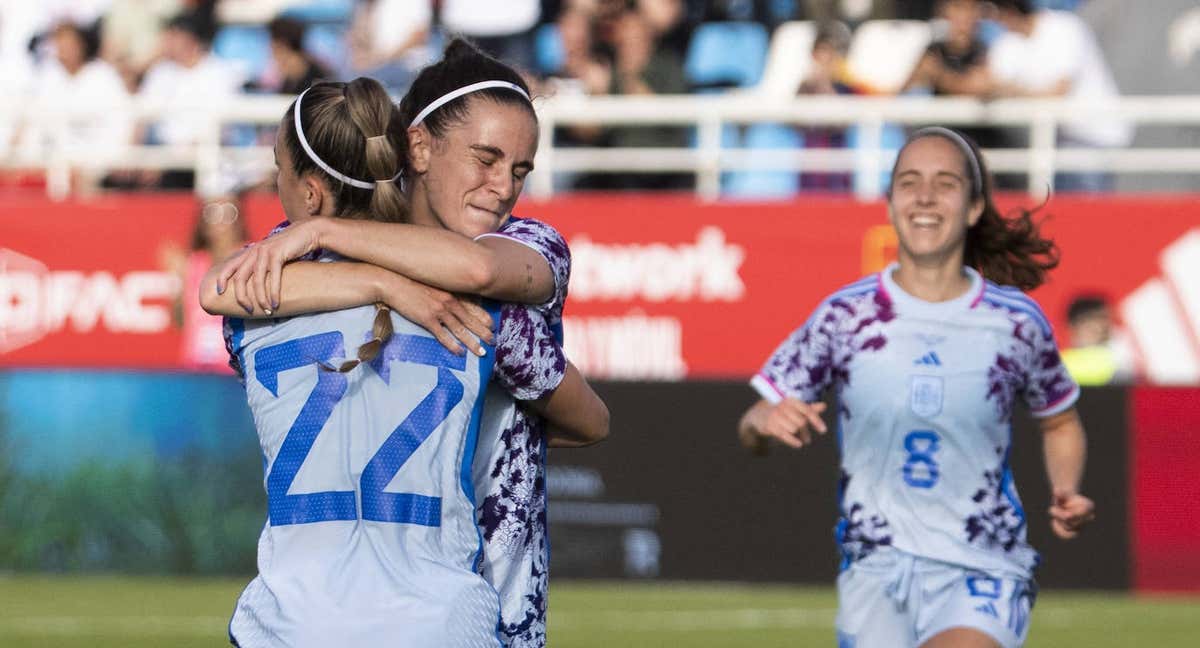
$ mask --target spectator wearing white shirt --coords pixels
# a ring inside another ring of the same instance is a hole
[[[367,76],[379,81],[394,94],[404,94],[420,69],[437,59],[430,45],[433,16],[432,0],[358,0],[349,34],[350,60],[350,77]]]
[[[1094,35],[1084,21],[1073,13],[1049,10],[1035,10],[1029,0],[995,0],[999,20],[1008,31],[992,44],[988,54],[988,64],[991,81],[991,94],[996,96],[1059,97],[1092,105],[1120,97],[1117,85]],[[1132,140],[1133,128],[1120,119],[1089,119],[1061,123],[1059,130],[1059,145],[1111,148],[1128,146]],[[1060,174],[1056,179],[1056,189],[1066,191],[1101,191],[1113,188],[1111,174]]]
[[[164,108],[164,117],[151,128],[146,140],[152,144],[189,145],[200,143],[212,127],[213,110],[240,92],[244,81],[236,67],[212,55],[210,49],[215,28],[212,23],[199,14],[185,12],[169,20],[162,35],[162,60],[148,70],[138,94],[139,99]],[[171,171],[163,174],[156,184],[164,188],[191,188],[193,179],[191,171]],[[142,184],[155,179],[151,174],[143,178]]]
[[[440,23],[447,33],[466,37],[488,54],[517,67],[526,73],[534,69],[535,61],[534,30],[541,16],[541,0],[508,0],[501,2],[494,0],[440,0]]]
[[[56,26],[51,33],[54,56],[41,65],[35,80],[34,95],[34,113],[39,119],[27,122],[22,134],[21,143],[24,154],[34,157],[49,158],[52,150],[58,150],[72,158],[85,157],[102,162],[115,158],[131,140],[134,125],[130,105],[130,98],[118,73],[111,65],[97,58],[100,48],[98,31],[64,21]],[[85,171],[75,176],[77,189],[89,189],[96,180]]]

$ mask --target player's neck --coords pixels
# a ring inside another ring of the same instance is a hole
[[[934,262],[917,260],[912,258],[902,258],[899,266],[891,277],[899,287],[913,297],[931,303],[945,302],[961,296],[970,289],[971,279],[964,269],[961,258]]]

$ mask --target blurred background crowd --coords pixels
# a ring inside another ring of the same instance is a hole
[[[422,66],[435,59],[448,34],[465,34],[489,52],[521,67],[541,95],[630,95],[751,92],[777,100],[799,95],[945,95],[983,98],[1058,96],[1097,101],[1117,96],[1118,87],[1088,24],[1076,14],[1083,0],[541,0],[48,0],[0,2],[0,74],[13,97],[29,97],[40,105],[98,107],[62,129],[35,123],[0,123],[0,156],[22,154],[31,160],[56,137],[100,160],[130,143],[188,145],[201,137],[203,108],[245,93],[296,94],[318,79],[378,78],[399,98]],[[695,143],[690,127],[653,126],[565,127],[556,132],[556,146],[685,147]],[[854,147],[856,128],[759,126],[725,135],[749,147]],[[192,188],[193,171],[106,170],[77,178],[80,189]],[[582,174],[567,178],[560,189],[689,189],[695,182],[693,174]],[[1062,125],[1060,146],[1126,147],[1133,129],[1121,121],[1089,121]],[[851,190],[850,173],[804,173],[783,192]],[[1090,173],[1057,178],[1056,190],[1111,190],[1110,174]],[[1023,146],[1026,133],[981,127],[969,131],[985,147]],[[155,123],[139,123],[129,106],[134,99],[166,106],[169,117]],[[223,133],[224,144],[261,144],[271,136],[262,129],[234,128]],[[1020,179],[1000,177],[1001,186],[1020,187]],[[252,184],[254,179],[240,177],[233,184]],[[898,128],[884,137],[903,138]]]

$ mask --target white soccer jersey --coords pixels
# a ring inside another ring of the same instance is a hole
[[[482,541],[475,521],[474,487],[470,471],[484,393],[496,354],[458,356],[444,349],[428,332],[393,313],[394,333],[376,360],[344,374],[321,367],[336,367],[368,338],[376,309],[364,307],[282,320],[229,321],[230,345],[241,368],[264,455],[269,518],[259,540],[258,574],[239,599],[230,627],[231,639],[243,648],[317,646],[477,647],[497,645],[498,598],[495,591],[476,571]]]
[[[811,402],[820,398],[825,387],[833,387],[838,397],[838,436],[841,453],[840,518],[835,531],[845,566],[886,545],[915,555],[989,572],[1029,578],[1039,558],[1026,541],[1026,520],[1009,468],[1012,403],[1019,396],[1039,418],[1071,408],[1080,391],[1061,363],[1050,325],[1036,303],[1017,289],[995,286],[968,268],[972,287],[961,297],[942,303],[928,303],[905,293],[892,279],[895,264],[881,273],[867,277],[834,293],[775,352],[751,383],[770,403],[789,397]]]

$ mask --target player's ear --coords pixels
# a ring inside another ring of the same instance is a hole
[[[409,170],[416,174],[423,174],[428,170],[432,149],[432,141],[430,132],[422,125],[411,127],[407,129],[409,156]]]
[[[306,211],[310,216],[320,214],[327,198],[325,195],[323,184],[312,172],[304,175],[301,181],[301,186],[304,193],[304,202]]]
[[[967,222],[968,228],[973,227],[978,223],[981,218],[985,208],[985,201],[983,197],[980,197],[975,199],[968,209]]]

